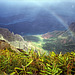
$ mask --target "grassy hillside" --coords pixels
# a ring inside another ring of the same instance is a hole
[[[70,53],[68,52],[64,54],[63,55],[60,51],[60,54],[56,54],[53,52],[49,52],[49,53],[47,56],[46,53],[41,54],[40,51],[36,52],[32,51],[34,50],[29,50],[28,52],[22,51],[24,52],[17,53],[10,49],[6,49],[4,50],[0,50],[0,75],[10,75],[8,74],[13,75],[74,75],[75,73],[75,51]]]

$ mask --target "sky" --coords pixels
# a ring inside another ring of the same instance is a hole
[[[75,0],[0,0],[0,2],[4,2],[2,1],[9,2],[24,2],[22,3],[27,2],[36,2],[34,3],[40,2],[41,3],[48,2],[52,3],[57,2],[70,1],[75,1]]]
[[[50,5],[55,4],[61,2],[65,2],[63,1],[67,2],[72,1],[70,2],[75,2],[75,0],[0,0],[0,3],[8,4],[13,5],[21,5],[21,6],[25,4],[30,5],[39,5],[40,4],[44,6],[47,4],[52,4]]]

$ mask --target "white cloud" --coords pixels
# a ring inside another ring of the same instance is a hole
[[[4,2],[11,4],[18,4],[16,5],[20,4],[21,4],[21,5],[26,3],[27,5],[27,3],[34,4],[32,3],[36,4],[40,4],[43,5],[47,3],[53,4],[56,3],[66,1],[66,2],[71,1],[71,2],[75,1],[75,0],[0,0],[1,3],[1,1]]]
[[[73,0],[0,0],[1,1],[7,1],[5,2],[9,1],[12,2],[10,1],[15,2],[17,2],[15,1],[20,2],[56,2],[69,1],[75,1]]]

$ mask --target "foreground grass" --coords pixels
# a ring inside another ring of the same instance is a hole
[[[38,50],[38,52],[32,51],[34,50],[30,50],[27,52],[23,52],[17,53],[9,49],[5,49],[7,50],[0,50],[0,75],[74,75],[75,73],[75,52],[70,52],[72,53],[67,52],[67,53],[63,55],[60,51],[60,54],[55,54],[54,52],[50,52],[47,56],[46,53],[41,54]]]

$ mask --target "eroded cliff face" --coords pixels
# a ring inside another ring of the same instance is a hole
[[[7,40],[11,42],[12,41],[24,41],[22,37],[23,36],[21,36],[17,34],[12,33],[14,32],[11,33],[8,29],[4,28],[0,28],[0,34]]]
[[[74,22],[70,24],[69,28],[74,34],[75,32],[75,22]]]
[[[12,33],[14,32],[11,33],[8,29],[4,28],[0,28],[0,40],[4,40],[8,42],[10,44],[17,48],[21,49],[25,49],[23,50],[27,49],[27,42],[25,41],[24,40],[22,36],[17,34]]]
[[[72,38],[74,41],[75,43],[75,22],[74,22],[70,24],[69,28],[72,34]]]

